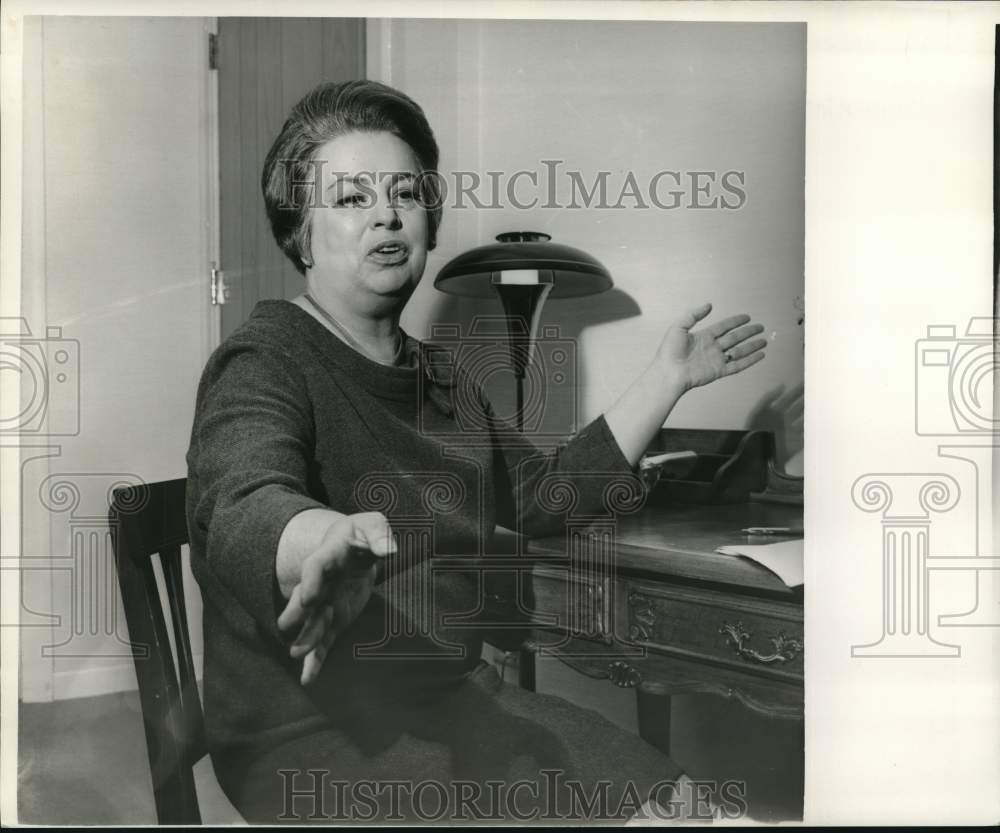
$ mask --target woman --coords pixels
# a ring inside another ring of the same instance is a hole
[[[442,375],[431,352],[399,329],[400,312],[421,278],[442,214],[434,187],[438,147],[421,108],[403,94],[372,81],[318,86],[295,107],[267,157],[261,182],[275,240],[304,276],[306,293],[292,301],[266,301],[212,356],[201,380],[189,454],[188,509],[193,566],[204,595],[206,729],[219,781],[237,808],[251,821],[314,818],[424,818],[446,789],[448,801],[467,800],[466,814],[444,818],[525,818],[572,812],[572,795],[608,788],[606,814],[624,820],[671,801],[671,789],[649,790],[681,775],[675,764],[652,747],[558,698],[524,692],[481,663],[481,631],[468,626],[439,627],[442,612],[468,612],[477,606],[475,571],[432,569],[450,554],[480,553],[498,523],[533,535],[558,529],[563,517],[537,499],[535,485],[555,473],[575,481],[583,507],[598,503],[602,479],[581,474],[628,475],[683,392],[748,368],[763,358],[761,328],[742,315],[693,331],[711,305],[690,310],[670,328],[649,367],[611,408],[554,454],[540,455],[524,442],[508,443],[475,380],[462,371]],[[436,783],[434,800],[406,794],[418,780]],[[412,599],[433,581],[433,617]],[[405,534],[399,528],[422,512],[433,520],[433,534],[419,523]],[[456,406],[480,412],[457,432]],[[556,770],[564,782],[551,790]]]

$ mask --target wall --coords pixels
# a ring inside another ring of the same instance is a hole
[[[426,109],[442,149],[441,171],[536,171],[542,184],[536,192],[523,179],[519,198],[545,197],[545,160],[564,160],[563,171],[577,170],[588,185],[600,171],[608,171],[608,190],[614,203],[630,170],[642,187],[659,171],[745,171],[746,202],[740,210],[694,209],[689,178],[680,209],[640,209],[627,198],[623,208],[447,209],[439,247],[429,260],[425,281],[408,308],[403,324],[420,335],[443,316],[465,321],[473,311],[497,313],[496,306],[454,302],[431,289],[432,278],[451,255],[491,240],[499,231],[528,228],[549,233],[556,240],[588,250],[611,270],[618,292],[593,298],[548,303],[543,320],[580,341],[581,374],[578,406],[584,423],[607,408],[649,361],[671,319],[682,309],[709,299],[716,305],[712,320],[743,310],[765,325],[771,341],[766,362],[751,372],[688,395],[678,406],[667,425],[704,428],[771,427],[783,433],[785,457],[801,448],[801,402],[795,402],[803,378],[804,209],[805,25],[557,21],[468,21],[382,20],[377,43],[369,48],[372,74],[410,93]],[[570,202],[565,175],[558,180],[557,202]],[[665,179],[659,200],[668,205],[673,179]],[[716,187],[707,199],[727,195]]]
[[[28,401],[49,394],[39,412],[41,419],[22,439],[38,447],[22,452],[22,554],[41,566],[52,555],[56,569],[25,571],[24,600],[22,640],[22,696],[27,700],[43,700],[131,687],[135,683],[105,523],[109,491],[115,484],[183,477],[196,383],[215,334],[208,304],[207,268],[212,242],[209,81],[205,19],[30,18],[25,44],[25,104],[23,313],[49,369],[48,389],[24,390]],[[201,622],[197,595],[189,611],[194,622]],[[200,626],[194,631],[195,651],[200,650]]]

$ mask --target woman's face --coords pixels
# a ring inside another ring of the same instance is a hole
[[[409,298],[421,277],[425,266],[428,234],[426,211],[416,198],[415,187],[420,168],[410,145],[391,133],[348,132],[322,145],[316,157],[316,170],[323,192],[312,211],[310,252],[313,263],[307,274],[311,287],[323,295],[330,295],[360,314],[383,314],[399,307]]]

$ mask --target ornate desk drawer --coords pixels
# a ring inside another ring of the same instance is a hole
[[[612,617],[613,595],[610,578],[600,575],[579,575],[567,568],[536,566],[533,570],[492,575],[487,586],[487,615],[503,628],[517,625],[543,629],[554,634],[546,643],[561,644],[568,638],[579,638],[607,643],[612,641]]]
[[[587,576],[576,575],[570,570],[537,566],[532,573],[528,605],[538,626],[557,629],[572,636],[608,642],[612,640],[611,626],[613,595],[609,590],[609,579],[601,575]]]
[[[617,619],[625,625],[619,628],[619,636],[634,644],[641,645],[655,652],[736,669],[749,673],[792,682],[803,679],[803,630],[801,605],[676,586],[655,586],[627,580],[619,587]]]

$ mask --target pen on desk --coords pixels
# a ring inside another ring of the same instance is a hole
[[[652,468],[668,462],[682,460],[697,458],[697,453],[693,451],[681,451],[679,452],[669,452],[643,457],[640,462],[640,469]]]
[[[744,533],[750,535],[777,535],[800,536],[804,534],[803,528],[781,527],[751,527],[740,530]]]

